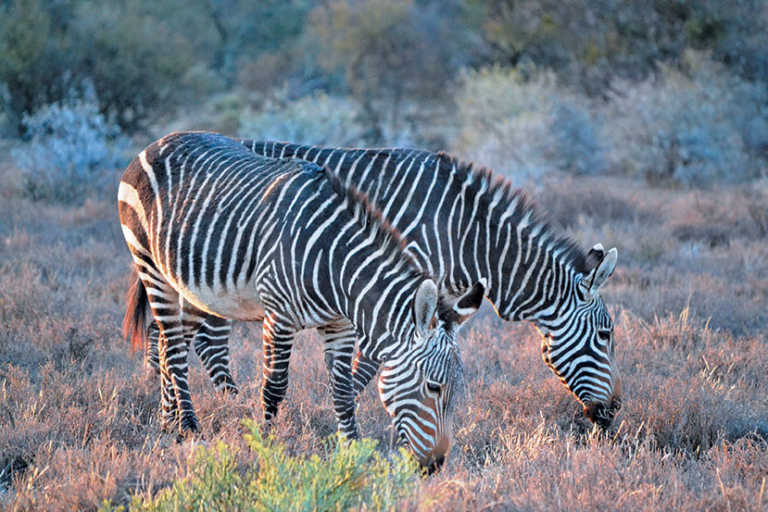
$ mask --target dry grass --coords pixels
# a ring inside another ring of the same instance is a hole
[[[617,355],[623,376],[625,401],[615,429],[605,438],[590,430],[574,401],[541,362],[536,334],[525,324],[502,324],[487,307],[461,334],[470,392],[458,419],[457,443],[443,472],[423,481],[408,506],[421,509],[556,510],[756,510],[768,508],[768,383],[765,367],[768,356],[768,240],[759,201],[767,189],[684,192],[650,189],[635,183],[601,177],[551,183],[538,198],[584,246],[598,241],[620,247],[619,268],[603,295],[617,315]],[[125,504],[133,492],[151,493],[188,473],[193,443],[177,444],[158,432],[158,384],[119,336],[123,294],[128,285],[129,257],[120,233],[112,194],[79,207],[50,206],[16,198],[13,170],[0,171],[0,243],[0,509],[94,510],[106,499]],[[243,447],[241,419],[258,416],[261,357],[259,325],[238,325],[233,340],[234,374],[243,392],[235,398],[217,395],[195,363],[190,381],[206,442],[222,440]],[[274,430],[294,453],[316,452],[335,427],[318,338],[306,333],[295,348],[289,393]],[[371,388],[362,397],[358,413],[362,433],[388,443],[388,418]],[[239,454],[244,464],[253,456],[244,449]]]

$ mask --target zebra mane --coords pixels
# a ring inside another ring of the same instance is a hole
[[[323,167],[323,171],[332,188],[347,204],[352,215],[361,220],[361,225],[374,235],[374,243],[386,251],[387,256],[394,256],[394,260],[402,260],[416,273],[424,275],[416,261],[406,250],[407,241],[400,232],[385,219],[380,209],[370,200],[369,196],[352,185],[347,186],[335,174]]]
[[[551,251],[558,251],[558,260],[572,267],[575,271],[585,274],[589,271],[586,255],[581,247],[571,238],[561,233],[551,225],[541,213],[537,205],[522,189],[516,188],[504,177],[494,173],[486,167],[477,167],[471,162],[465,162],[445,152],[440,151],[437,155],[441,165],[445,165],[452,169],[455,168],[458,173],[473,184],[475,190],[479,189],[482,182],[487,186],[487,190],[483,195],[482,201],[488,205],[497,194],[501,194],[501,203],[515,208],[513,214],[508,220],[514,224],[519,222],[528,217],[530,225],[539,228],[536,238],[540,239],[546,238],[546,248]]]

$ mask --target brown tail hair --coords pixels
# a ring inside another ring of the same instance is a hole
[[[143,348],[146,334],[146,314],[149,304],[147,293],[145,288],[134,266],[132,277],[135,279],[128,291],[126,298],[126,311],[122,325],[122,331],[124,339],[130,339],[132,350],[135,351]]]

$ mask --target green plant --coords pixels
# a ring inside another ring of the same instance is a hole
[[[345,510],[365,507],[370,510],[389,510],[411,491],[417,478],[417,464],[404,450],[387,461],[376,449],[377,442],[369,439],[350,441],[337,437],[326,440],[323,447],[323,455],[295,456],[289,454],[286,446],[262,435],[258,425],[252,421],[245,421],[249,432],[244,436],[249,448],[257,456],[258,464],[240,470],[236,448],[221,442],[210,448],[201,447],[194,455],[190,475],[151,498],[136,496],[130,506],[131,511],[220,510],[273,510],[288,511]],[[116,510],[108,503],[101,507],[103,511]]]

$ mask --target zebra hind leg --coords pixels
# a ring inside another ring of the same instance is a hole
[[[200,432],[200,425],[192,405],[188,382],[188,342],[195,334],[203,319],[200,313],[187,305],[181,308],[178,294],[171,286],[162,284],[153,278],[142,279],[150,302],[150,306],[159,331],[158,342],[158,355],[161,377],[161,428],[168,433],[178,427],[179,436],[183,437],[190,433]]]
[[[232,328],[232,321],[214,316],[208,315],[202,324],[194,340],[194,348],[203,365],[206,369],[215,388],[220,391],[237,394],[239,390],[230,372],[230,362],[228,342]]]
[[[287,390],[288,380],[289,361],[295,334],[295,329],[289,324],[281,320],[274,314],[267,314],[263,322],[262,329],[264,360],[261,396],[264,418],[264,423],[267,430],[270,428],[278,410],[279,404],[283,399]]]
[[[146,343],[145,348],[145,356],[144,363],[146,367],[152,370],[159,375],[160,373],[160,365],[158,345],[159,343],[160,332],[159,328],[155,322],[152,322],[147,329]]]
[[[352,380],[352,369],[351,364],[356,338],[356,333],[352,325],[347,321],[342,323],[324,326],[317,329],[324,340],[324,351],[325,361],[333,396],[333,404],[340,433],[349,439],[357,439],[359,435],[355,415],[355,401],[356,395]]]

